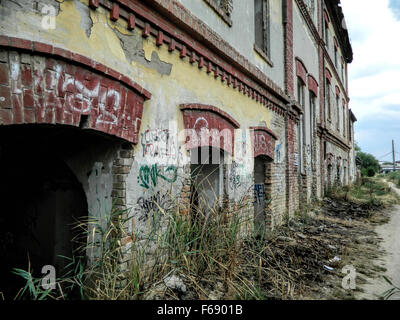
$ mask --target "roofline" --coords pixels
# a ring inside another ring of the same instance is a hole
[[[341,0],[325,0],[325,4],[331,17],[331,21],[336,31],[336,35],[339,41],[341,47],[343,51],[343,54],[347,63],[351,63],[353,60],[353,52],[347,28],[346,22],[341,5]]]
[[[358,121],[351,109],[348,111],[350,112],[350,116],[353,122],[357,122]]]

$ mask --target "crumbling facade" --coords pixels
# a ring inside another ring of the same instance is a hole
[[[55,1],[2,0],[0,5],[0,113],[2,158],[15,137],[24,142],[22,134],[39,136],[31,145],[44,144],[66,165],[82,187],[89,215],[102,216],[113,207],[126,210],[126,215],[132,218],[122,243],[129,248],[131,235],[145,230],[154,211],[174,208],[184,215],[193,215],[193,203],[199,208],[230,213],[240,210],[265,231],[281,223],[286,215],[292,216],[314,199],[321,198],[328,189],[336,184],[349,184],[355,180],[354,127],[355,117],[349,108],[347,66],[352,60],[352,51],[339,1],[307,0],[220,0],[83,0]],[[55,190],[63,190],[60,183],[54,183]]]

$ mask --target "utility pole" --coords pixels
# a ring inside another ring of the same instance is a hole
[[[396,170],[395,154],[395,151],[394,140],[392,140],[392,145],[393,161],[393,172],[397,171]]]

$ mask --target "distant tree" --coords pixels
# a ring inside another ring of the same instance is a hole
[[[378,160],[371,154],[362,152],[360,147],[356,144],[355,147],[356,152],[357,150],[357,155],[361,160],[361,172],[363,176],[373,177],[375,174],[379,172],[381,168]]]

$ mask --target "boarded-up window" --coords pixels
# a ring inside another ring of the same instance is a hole
[[[255,42],[256,46],[264,52],[268,57],[269,55],[269,9],[268,0],[254,0],[255,24]]]

